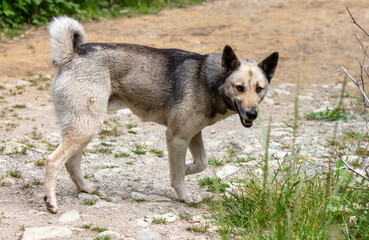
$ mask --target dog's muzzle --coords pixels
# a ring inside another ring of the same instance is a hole
[[[253,110],[247,111],[246,114],[247,119],[242,117],[242,116],[239,110],[238,106],[236,102],[234,102],[235,107],[239,115],[241,122],[243,126],[248,128],[252,127],[253,123],[253,122],[257,117],[257,111]]]

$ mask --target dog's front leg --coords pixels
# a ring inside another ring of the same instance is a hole
[[[187,203],[193,202],[193,199],[188,191],[184,181],[185,179],[185,161],[186,153],[188,146],[188,141],[181,137],[172,132],[176,132],[169,129],[166,132],[166,136],[168,152],[169,156],[169,162],[170,178],[171,186],[175,191],[179,198]]]
[[[194,160],[194,163],[186,165],[185,174],[186,175],[194,174],[197,173],[201,172],[207,168],[208,164],[208,160],[207,155],[205,151],[204,145],[202,137],[202,133],[201,131],[195,135],[191,140],[189,144],[189,148],[191,152],[192,156]]]

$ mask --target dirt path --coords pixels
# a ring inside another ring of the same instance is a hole
[[[42,159],[48,155],[60,139],[58,127],[50,100],[49,85],[54,69],[51,63],[51,50],[46,29],[30,30],[21,38],[0,43],[0,142],[0,180],[7,178],[10,182],[0,185],[0,239],[15,239],[21,237],[26,227],[59,226],[66,227],[73,232],[69,239],[94,239],[98,232],[81,228],[82,225],[103,226],[120,235],[120,239],[138,239],[137,234],[150,230],[152,234],[160,234],[162,239],[216,239],[213,228],[204,234],[187,231],[186,227],[197,225],[212,220],[204,205],[194,208],[178,202],[169,188],[167,158],[163,127],[149,123],[143,123],[136,117],[125,111],[109,114],[105,126],[111,130],[118,129],[119,136],[112,136],[113,131],[103,134],[91,144],[83,158],[85,175],[100,187],[100,196],[78,195],[74,186],[64,170],[59,179],[58,196],[61,211],[55,216],[45,211],[42,185],[44,170]],[[272,154],[285,154],[285,144],[291,131],[290,122],[293,111],[294,92],[299,58],[302,62],[301,110],[303,114],[324,106],[336,104],[343,75],[337,64],[343,64],[353,71],[357,68],[357,59],[361,59],[362,54],[353,34],[362,35],[351,22],[344,6],[347,6],[362,24],[369,23],[369,12],[366,1],[358,0],[354,3],[347,1],[280,1],[229,0],[225,1],[213,1],[183,9],[167,9],[155,15],[90,22],[83,24],[90,41],[105,42],[126,42],[166,48],[179,48],[200,53],[220,52],[225,44],[231,45],[239,56],[260,59],[275,51],[280,51],[281,60],[268,97],[261,107],[265,118],[274,117]],[[260,169],[259,157],[262,153],[262,126],[259,121],[251,130],[244,130],[235,116],[205,129],[205,139],[209,155],[220,159],[228,154],[228,148],[236,150],[241,157],[251,157],[251,162],[241,166],[229,165],[238,168],[240,175],[244,173],[243,168]],[[302,122],[301,127],[301,143],[308,136],[313,140],[310,149],[315,160],[324,167],[324,155],[326,151],[322,141],[327,137],[332,125],[328,123]],[[198,187],[197,180],[213,174],[213,168],[187,179],[191,191],[203,196],[208,193]],[[148,218],[163,213],[173,213],[177,219],[164,225],[150,223]],[[155,148],[164,152],[163,158],[149,152],[144,155],[136,155],[131,151],[135,144],[140,144],[148,150]],[[70,210],[76,210],[80,218],[67,222],[61,222],[60,216]],[[342,129],[351,127],[362,128],[362,120],[342,124]],[[5,176],[16,170],[22,174],[20,178]],[[129,157],[113,157],[123,152],[129,153]],[[356,99],[345,99],[347,103],[357,104]],[[127,124],[138,125],[132,129],[127,128]],[[85,204],[90,201],[94,204],[90,206]],[[185,216],[196,216],[192,220]],[[220,167],[217,171],[227,171]]]

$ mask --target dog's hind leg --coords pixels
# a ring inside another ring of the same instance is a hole
[[[194,161],[192,164],[187,164],[186,166],[185,175],[188,175],[198,173],[204,170],[205,170],[208,165],[208,160],[207,155],[205,151],[204,145],[202,137],[202,133],[201,131],[195,135],[191,140],[189,144],[189,148],[193,157]]]
[[[96,187],[91,183],[87,182],[83,176],[81,170],[81,164],[82,150],[80,150],[80,151],[70,158],[65,164],[67,170],[72,180],[75,184],[79,190],[87,193],[91,193],[95,191]]]
[[[57,213],[58,210],[55,192],[57,180],[58,175],[63,165],[70,159],[77,154],[79,154],[86,145],[90,142],[94,135],[95,134],[89,134],[79,135],[75,134],[72,136],[64,136],[63,140],[56,150],[51,154],[47,160],[46,166],[45,189],[46,195],[44,199],[46,203],[47,209],[52,213]]]

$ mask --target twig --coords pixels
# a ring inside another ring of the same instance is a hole
[[[369,104],[369,100],[363,89],[362,89],[358,83],[346,70],[342,65],[339,65],[350,79],[355,83],[360,90],[364,97],[367,103],[368,104]]]
[[[357,171],[352,167],[344,160],[342,158],[338,153],[337,149],[335,149],[336,153],[339,158],[344,164],[347,168],[363,178],[369,181],[369,177],[366,176],[362,174]]]
[[[369,188],[362,188],[356,187],[352,187],[353,189],[358,190],[362,190],[369,191]]]
[[[351,17],[354,24],[358,26],[368,37],[369,35],[365,30],[364,28],[363,28],[358,24],[349,10],[347,6],[346,9]]]

